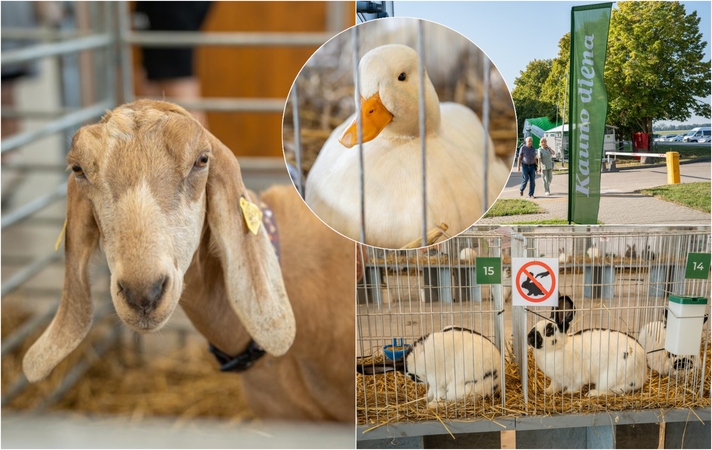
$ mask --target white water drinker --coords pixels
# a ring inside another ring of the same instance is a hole
[[[667,329],[665,343],[665,350],[675,355],[699,355],[704,323],[705,312],[707,305],[707,299],[703,297],[684,297],[671,295],[668,302]]]

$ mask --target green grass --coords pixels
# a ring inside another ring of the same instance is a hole
[[[543,212],[543,209],[539,207],[536,203],[527,200],[513,199],[499,199],[492,206],[484,217],[498,217],[516,215],[534,214]]]
[[[673,203],[689,207],[707,213],[711,213],[711,196],[710,194],[711,182],[695,182],[673,185],[667,185],[636,191],[643,194],[651,196]]]

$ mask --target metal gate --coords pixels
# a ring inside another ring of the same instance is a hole
[[[1,53],[2,66],[53,58],[61,63],[62,106],[53,110],[2,108],[2,117],[45,121],[40,125],[11,136],[3,136],[1,147],[3,157],[45,138],[62,133],[60,155],[55,155],[62,163],[2,163],[3,177],[11,175],[17,177],[20,188],[39,180],[58,179],[57,185],[45,190],[38,196],[7,211],[3,205],[2,225],[3,241],[15,243],[13,253],[3,251],[3,264],[7,274],[2,284],[3,302],[15,295],[27,300],[32,315],[2,340],[2,359],[26,345],[26,341],[45,327],[56,311],[61,290],[61,281],[47,287],[26,286],[29,281],[41,278],[53,279],[62,261],[62,251],[54,251],[49,244],[44,252],[29,256],[23,242],[44,242],[47,234],[59,235],[63,221],[63,202],[66,195],[66,165],[63,161],[72,135],[82,125],[93,121],[119,104],[134,100],[132,46],[155,47],[196,46],[243,46],[258,47],[281,46],[320,46],[342,28],[341,18],[344,6],[338,2],[327,4],[327,31],[323,32],[137,32],[131,30],[131,17],[128,2],[69,2],[74,13],[60,30],[33,28],[2,28],[2,38],[27,41],[27,46]],[[53,390],[44,394],[38,408],[45,408],[58,400],[87,370],[96,356],[101,355],[120,339],[122,328],[111,325],[107,327],[96,327],[102,334],[80,349],[69,370]],[[166,98],[189,109],[230,112],[283,112],[285,100],[270,98],[204,98],[192,101]],[[108,317],[113,324],[113,308],[108,290],[108,268],[103,266],[95,272],[94,295],[99,304],[95,311],[94,323]],[[18,375],[3,392],[2,404],[6,405],[24,391],[28,384],[23,375]],[[48,299],[41,304],[32,301],[38,294]],[[139,349],[142,341],[140,336],[132,340]],[[257,170],[264,170],[264,162],[257,162]],[[274,166],[282,170],[281,158]],[[188,332],[178,328],[179,333]]]
[[[705,323],[699,355],[675,355],[664,351],[668,300],[671,295],[709,298],[710,286],[709,271],[700,278],[687,278],[686,269],[690,254],[710,253],[710,227],[628,228],[602,227],[589,230],[584,227],[563,228],[542,228],[513,235],[513,256],[530,258],[545,257],[559,258],[559,296],[569,296],[558,313],[550,307],[512,306],[514,350],[519,369],[526,413],[532,415],[695,406],[709,400],[710,358],[709,324]],[[600,389],[607,384],[610,391]],[[588,395],[593,391],[601,396]]]
[[[358,375],[357,384],[358,421],[360,425],[409,421],[432,420],[437,416],[451,418],[472,418],[501,414],[507,395],[505,386],[504,305],[501,283],[482,285],[477,282],[476,263],[480,257],[489,257],[491,265],[500,265],[502,237],[493,231],[469,231],[444,243],[418,250],[396,251],[364,247],[361,261],[364,276],[357,284],[358,305],[357,314],[357,369],[388,373]],[[406,372],[417,373],[422,383],[412,381],[397,367],[409,354],[411,358]],[[495,381],[480,391],[477,383],[485,383],[491,378]],[[436,385],[448,386],[447,391],[435,392]],[[411,345],[410,350],[398,351]]]

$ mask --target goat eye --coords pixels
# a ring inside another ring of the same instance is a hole
[[[404,72],[402,73],[398,76],[398,80],[401,81],[405,81],[406,77],[406,75]]]
[[[196,160],[193,167],[200,168],[206,167],[209,161],[209,157],[208,155],[204,153],[199,156]]]
[[[76,177],[84,178],[86,176],[85,175],[82,169],[79,165],[76,164],[72,166],[72,170]]]

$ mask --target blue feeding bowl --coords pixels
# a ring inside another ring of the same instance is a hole
[[[403,338],[393,338],[393,344],[384,345],[383,349],[384,355],[390,360],[395,361],[400,359],[404,357],[411,347],[411,344],[403,344]]]

